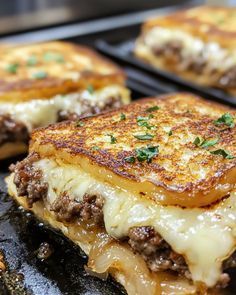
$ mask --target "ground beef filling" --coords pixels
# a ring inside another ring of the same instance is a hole
[[[72,222],[75,218],[79,218],[85,221],[92,220],[96,224],[103,225],[103,213],[102,209],[103,209],[104,200],[101,196],[91,195],[85,194],[82,201],[78,201],[71,199],[67,193],[63,193],[62,195],[55,200],[51,208],[51,210],[55,212],[56,216],[59,221],[63,221]]]
[[[157,45],[152,47],[152,51],[154,55],[159,56],[161,55],[165,57],[167,61],[170,65],[178,64],[179,70],[189,70],[199,74],[203,73],[207,65],[207,60],[204,56],[204,51],[195,56],[187,57],[182,55],[183,47],[182,42],[178,40],[168,41],[165,45]],[[226,72],[222,74],[218,81],[216,81],[216,85],[220,87],[232,87],[230,88],[236,87],[236,67],[234,66],[226,71]]]
[[[153,227],[147,226],[141,227],[134,227],[130,229],[128,235],[129,239],[128,242],[135,253],[140,254],[147,264],[150,269],[155,272],[160,271],[170,270],[176,272],[182,276],[184,276],[189,279],[191,279],[191,274],[183,256],[175,252],[171,249],[170,245],[166,243],[160,235],[155,231]],[[223,270],[236,267],[236,252],[224,262],[223,266]],[[222,274],[217,285],[220,288],[225,288],[229,284],[230,278],[227,273],[222,273]]]
[[[29,136],[27,128],[24,124],[13,119],[7,114],[3,114],[5,115],[0,115],[0,145],[2,145],[7,142],[28,142]]]
[[[161,271],[169,269],[177,272],[187,277],[187,278],[191,278],[191,276],[186,263],[183,256],[174,252],[158,233],[156,233],[153,227],[147,226],[141,227],[134,227],[129,230],[129,240],[128,242],[133,250],[141,255],[146,262],[149,268],[154,272]]]
[[[29,208],[31,208],[34,203],[41,200],[46,199],[48,191],[48,184],[42,180],[42,171],[34,167],[33,164],[35,161],[40,160],[38,154],[32,152],[27,158],[20,162],[15,165],[10,165],[10,170],[15,173],[14,178],[14,184],[16,185],[18,196],[26,197]],[[80,218],[85,221],[89,220],[93,220],[96,224],[103,225],[103,208],[104,200],[101,196],[91,195],[85,194],[82,201],[78,201],[71,199],[67,193],[62,193],[54,202],[51,207],[51,210],[55,212],[58,220],[63,221],[71,222],[75,218]]]
[[[157,45],[152,48],[153,53],[158,56],[163,55],[170,64],[178,64],[179,70],[188,70],[193,71],[199,74],[203,72],[207,64],[207,61],[202,54],[196,55],[198,56],[184,57],[182,56],[183,46],[181,41],[174,40],[176,41],[170,41],[163,46],[164,45],[160,46]]]
[[[112,97],[114,96],[108,98],[104,104],[105,105],[97,105],[91,106],[91,102],[86,100],[82,100],[81,102],[83,111],[81,115],[78,115],[77,113],[64,110],[59,111],[58,113],[58,117],[57,121],[59,122],[67,120],[76,120],[82,117],[93,115],[100,113],[103,111],[109,110],[115,108],[121,107],[123,105],[122,100],[120,95]]]
[[[33,163],[39,159],[38,154],[34,153],[28,156],[27,158],[20,162],[15,165],[10,165],[10,170],[15,173],[13,180],[17,190],[18,196],[26,197],[27,203],[30,209],[32,207],[33,203],[47,197],[48,184],[42,181],[42,171],[33,167]]]

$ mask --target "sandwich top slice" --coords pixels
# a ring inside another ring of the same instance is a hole
[[[70,43],[60,42],[50,42],[46,43],[18,46],[3,46],[0,50],[0,57],[1,61],[0,72],[0,160],[26,150],[29,134],[34,128],[42,127],[54,122],[70,119],[76,119],[82,115],[94,114],[107,109],[120,106],[129,102],[129,93],[125,86],[125,76],[121,69],[112,63],[88,48]]]
[[[216,295],[216,288],[226,287],[230,279],[226,271],[229,267],[235,267],[236,251],[236,126],[235,111],[227,107],[205,101],[190,94],[180,93],[154,98],[144,99],[116,110],[92,117],[85,118],[75,122],[64,122],[34,131],[32,137],[29,156],[24,160],[11,167],[12,173],[7,180],[9,193],[23,206],[33,211],[37,216],[60,230],[73,241],[81,246],[89,257],[88,267],[94,272],[101,273],[108,271],[125,287],[129,294],[169,294],[174,290],[174,294],[192,294],[212,290]]]
[[[236,94],[236,8],[232,7],[219,7],[202,6],[175,12],[166,16],[157,17],[146,21],[143,26],[141,35],[136,42],[135,51],[136,56],[144,60],[158,68],[173,72],[186,79],[202,85],[220,88],[234,95]]]

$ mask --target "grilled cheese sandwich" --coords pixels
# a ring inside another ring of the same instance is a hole
[[[82,247],[89,256],[88,266],[94,271],[101,272],[101,260],[118,280],[123,284],[130,294],[169,294],[167,290],[177,277],[182,280],[175,287],[176,294],[192,294],[214,288],[218,285],[225,286],[229,279],[224,270],[233,265],[236,247],[235,240],[236,235],[235,178],[236,154],[235,111],[223,106],[206,102],[190,94],[174,94],[155,99],[145,99],[117,110],[90,118],[85,118],[75,124],[66,122],[33,132],[29,156],[12,168],[13,172],[7,181],[10,194],[21,204],[34,212],[40,218],[50,223]],[[126,264],[126,256],[137,265],[137,272],[131,275]],[[87,226],[86,231],[90,237],[81,236],[83,226]],[[124,256],[117,262],[118,251],[123,251]],[[100,252],[96,248],[99,243],[101,247]],[[169,275],[170,270],[176,276]],[[106,250],[109,255],[104,257]]]
[[[202,6],[174,13],[170,15],[156,18],[148,20],[143,26],[141,35],[137,40],[134,52],[137,57],[142,59],[155,67],[172,72],[186,79],[198,84],[222,89],[234,95],[236,92],[236,62],[235,39],[236,33],[235,28],[236,10],[231,7],[214,7]]]
[[[42,127],[55,122],[68,119],[75,119],[82,115],[87,115],[97,113],[101,111],[122,105],[129,102],[129,92],[125,87],[125,77],[123,72],[116,66],[89,49],[81,46],[60,42],[51,42],[47,43],[10,47],[4,47],[0,53],[2,62],[0,68],[1,79],[0,84],[0,124],[1,128],[0,139],[0,159],[22,152],[20,146],[24,146],[23,151],[27,146],[28,136],[21,132],[24,126],[28,134],[34,129],[38,127]]]

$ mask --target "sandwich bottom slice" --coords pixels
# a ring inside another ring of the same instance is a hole
[[[22,102],[6,102],[2,101],[0,105],[0,160],[19,154],[26,152],[28,148],[29,134],[36,128],[46,126],[50,124],[66,120],[76,120],[80,117],[91,115],[114,108],[119,107],[129,102],[129,91],[123,85],[115,84],[115,83],[98,88],[94,88],[90,84],[87,89],[83,89],[79,91],[60,95],[60,94],[48,99],[34,99]]]
[[[89,272],[104,278],[109,273],[124,286],[128,294],[218,294],[219,290],[227,286],[230,278],[226,270],[236,266],[235,244],[236,196],[235,188],[231,183],[235,182],[235,173],[230,176],[226,173],[235,166],[234,126],[232,121],[230,129],[213,128],[214,122],[228,110],[228,119],[233,111],[225,107],[207,103],[193,96],[185,94],[177,94],[155,99],[145,99],[109,113],[82,119],[83,124],[79,126],[72,122],[61,123],[37,130],[33,132],[29,156],[11,167],[12,172],[7,181],[9,194],[26,209],[32,210],[37,217],[57,229],[82,248],[89,258],[87,268]],[[209,129],[213,130],[211,136],[221,133],[221,140],[219,144],[223,148],[226,143],[229,149],[226,157],[215,153],[212,138],[209,147],[202,148],[194,139],[197,135],[202,137]],[[183,196],[175,184],[175,180],[191,189],[191,193]],[[180,198],[166,199],[171,187]],[[212,203],[211,191],[221,193]],[[145,144],[141,132],[149,128],[145,136]],[[185,173],[192,166],[192,175]],[[204,186],[197,180],[204,178]],[[185,198],[186,206],[183,206],[181,198]],[[158,179],[153,188],[153,178]],[[195,195],[200,191],[201,195],[196,199]],[[172,134],[168,128],[172,126]],[[188,202],[189,197],[194,204]],[[177,168],[175,161],[180,164]]]

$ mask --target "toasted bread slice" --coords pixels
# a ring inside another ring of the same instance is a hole
[[[217,201],[229,193],[236,181],[236,128],[229,128],[225,124],[217,125],[213,122],[229,111],[230,116],[235,117],[236,112],[226,107],[213,103],[206,102],[190,94],[173,94],[154,99],[145,99],[111,112],[81,121],[83,126],[78,127],[75,123],[66,123],[58,125],[53,125],[46,129],[39,129],[32,134],[31,150],[39,153],[43,158],[59,153],[61,158],[68,163],[76,163],[82,166],[87,171],[93,171],[98,178],[113,185],[118,183],[120,187],[130,190],[143,198],[152,198],[158,203],[185,206],[205,206]],[[150,162],[146,158],[142,160],[142,149],[146,152],[154,155]],[[148,150],[148,146],[156,147],[156,151],[152,149]],[[149,108],[154,108],[154,111],[148,111]],[[121,120],[124,114],[125,119]],[[201,145],[205,139],[205,144]]]
[[[0,51],[1,64],[0,71],[1,78],[0,83],[0,101],[21,102],[38,98],[45,99],[50,98],[58,94],[65,94],[77,91],[82,89],[86,89],[91,84],[95,89],[101,87],[113,84],[125,85],[125,77],[123,71],[117,66],[99,55],[92,50],[86,47],[69,43],[59,42],[52,42],[9,47]]]
[[[236,10],[234,7],[221,7],[201,6],[176,12],[166,16],[154,18],[146,21],[143,26],[141,35],[136,44],[135,53],[139,58],[143,59],[155,67],[176,73],[186,79],[202,85],[221,88],[234,95],[236,94],[236,65],[235,58],[236,54],[235,50],[236,42],[235,16]]]
[[[171,294],[163,289],[163,277],[173,271],[185,281],[191,279],[186,289],[171,290],[176,294],[195,294],[196,289],[202,294],[206,294],[206,290],[217,285],[225,287],[231,278],[224,272],[226,268],[233,265],[236,247],[235,240],[236,236],[235,225],[236,208],[235,173],[235,111],[227,107],[205,101],[190,94],[180,93],[154,98],[144,99],[116,110],[80,120],[76,122],[66,122],[33,131],[28,158],[11,167],[12,173],[7,180],[9,194],[27,209],[31,210],[41,219],[59,229],[73,241],[81,246],[89,256],[88,266],[93,272],[102,273],[108,270],[124,285],[129,294]],[[167,287],[171,285],[168,278]],[[135,268],[135,272],[130,271]]]
[[[88,48],[70,43],[58,42],[43,43],[30,45],[2,47],[0,51],[1,64],[0,69],[1,78],[0,83],[0,142],[1,158],[22,153],[22,146],[27,146],[27,141],[28,137],[25,133],[25,128],[30,133],[34,128],[46,126],[51,123],[68,119],[74,120],[81,116],[89,115],[120,106],[129,102],[129,92],[125,87],[125,76],[123,72],[120,68]],[[10,144],[12,146],[11,151],[7,151]],[[19,142],[21,144],[13,144]]]

